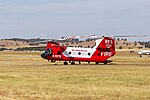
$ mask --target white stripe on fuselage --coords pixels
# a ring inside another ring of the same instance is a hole
[[[96,50],[97,46],[99,46],[100,42],[104,39],[99,39],[95,41],[97,42],[96,43],[94,47],[92,48],[88,48],[74,47],[67,47],[67,48],[63,53],[64,56],[67,57],[72,57],[85,58],[91,58],[94,53]]]
[[[85,58],[91,58],[91,57],[96,50],[95,48],[81,48],[71,47],[67,47],[67,48],[63,53],[64,56],[68,57],[72,57]]]

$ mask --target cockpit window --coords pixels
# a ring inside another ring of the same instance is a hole
[[[50,48],[46,50],[45,53],[47,55],[52,55],[52,48],[51,50]]]

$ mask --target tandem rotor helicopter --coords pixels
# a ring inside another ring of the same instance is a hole
[[[53,40],[49,41],[48,41],[46,49],[46,51],[42,54],[41,55],[42,58],[53,61],[64,61],[64,65],[68,65],[68,62],[71,62],[71,65],[75,65],[75,61],[79,61],[79,65],[81,61],[90,63],[91,62],[95,62],[97,64],[102,63],[106,64],[113,61],[107,59],[115,55],[116,54],[115,49],[115,43],[114,39],[107,37],[103,37],[99,39],[98,38],[95,42],[95,45],[91,48],[72,47],[63,46],[59,46],[61,45]],[[93,37],[93,35],[89,36],[74,36],[66,38],[64,39],[66,40],[80,38]]]
[[[104,37],[99,38],[99,36],[91,35],[87,35],[89,36],[73,36],[61,39],[57,39],[61,41],[64,40],[66,40],[82,38],[96,38],[95,44],[92,48],[88,48],[74,47],[60,46],[60,44],[59,43],[54,41],[55,40],[49,40],[47,44],[47,46],[45,52],[41,54],[41,57],[47,60],[52,62],[55,61],[64,61],[63,65],[68,65],[68,62],[72,63],[71,64],[71,65],[75,65],[75,61],[79,61],[79,64],[81,64],[81,62],[86,62],[90,63],[91,62],[95,62],[95,64],[97,64],[101,63],[106,64],[112,62],[112,60],[107,60],[112,57],[116,54],[115,47],[115,39],[114,39],[110,37]]]

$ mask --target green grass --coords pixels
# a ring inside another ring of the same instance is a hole
[[[149,100],[150,98],[150,58],[146,57],[140,58],[137,54],[133,53],[131,54],[126,51],[120,51],[112,59],[115,61],[111,64],[105,65],[101,64],[96,66],[93,62],[89,65],[86,63],[82,63],[82,65],[63,65],[62,66],[63,62],[59,62],[55,65],[40,58],[40,53],[22,52],[0,52],[0,100],[52,100],[50,99],[57,100]]]

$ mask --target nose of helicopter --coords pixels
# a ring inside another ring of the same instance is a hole
[[[43,53],[41,55],[42,58],[47,59],[48,56],[52,56],[52,49],[50,48],[48,49]]]
[[[41,56],[42,58],[47,59],[47,57],[45,53],[42,53]]]

